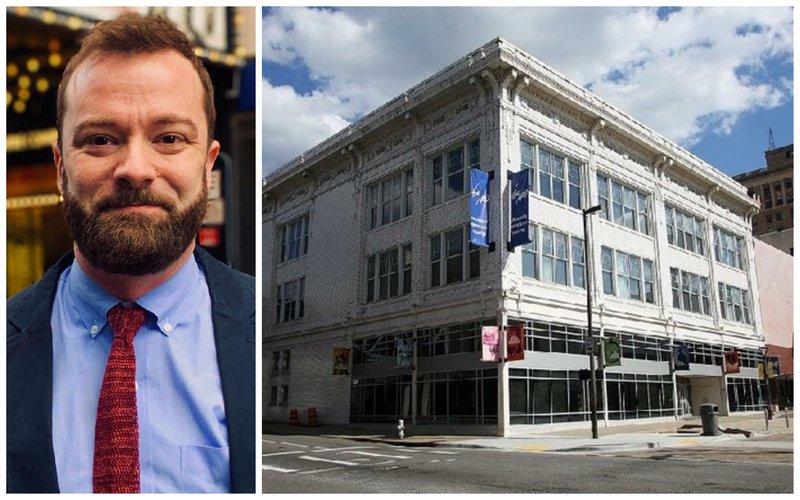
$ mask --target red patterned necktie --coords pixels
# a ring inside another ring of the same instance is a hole
[[[108,311],[108,320],[114,334],[114,338],[103,378],[98,405],[95,433],[95,442],[93,472],[93,492],[98,493],[140,493],[139,436],[136,393],[136,366],[133,339],[145,320],[145,310],[138,306],[128,307],[118,304]]]

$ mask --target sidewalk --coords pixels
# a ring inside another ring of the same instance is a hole
[[[793,432],[793,417],[791,411],[787,429],[784,413],[780,412],[774,415],[767,430],[763,413],[752,413],[719,418],[719,427],[722,432],[719,436],[703,436],[700,417],[691,417],[677,421],[673,419],[665,419],[654,422],[650,421],[604,427],[602,422],[598,422],[598,439],[592,439],[590,421],[580,428],[541,430],[535,429],[523,434],[515,432],[513,436],[501,437],[488,435],[472,436],[445,434],[428,434],[433,430],[429,427],[425,429],[426,434],[415,434],[414,429],[406,427],[406,438],[399,440],[393,426],[329,426],[311,427],[291,426],[284,424],[264,424],[264,431],[271,434],[306,434],[345,438],[359,441],[378,442],[401,446],[429,447],[433,446],[487,448],[532,452],[601,453],[671,447],[708,445],[725,441],[746,440],[769,435]]]

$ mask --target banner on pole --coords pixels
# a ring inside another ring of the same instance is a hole
[[[402,337],[397,337],[397,347],[396,368],[401,369],[413,369],[413,361],[414,339]]]
[[[507,361],[524,360],[524,328],[521,324],[516,326],[507,326],[506,329]]]
[[[499,360],[499,328],[496,326],[484,326],[481,333],[482,345],[482,354],[481,361],[490,362],[495,362]]]
[[[333,347],[333,375],[349,375],[351,348]]]
[[[604,364],[605,367],[617,366],[621,366],[621,357],[620,342],[618,338],[612,338],[603,338]]]
[[[731,351],[724,352],[725,368],[725,373],[740,373],[740,353],[735,350]]]
[[[488,247],[488,190],[489,174],[478,169],[471,169],[471,196],[470,200],[471,220],[470,242],[477,246]]]
[[[529,204],[528,181],[528,170],[523,170],[511,175],[511,225],[510,244],[511,248],[530,243],[529,226]]]
[[[674,370],[690,370],[689,355],[689,350],[688,346],[684,345],[677,346],[673,346],[673,354]]]

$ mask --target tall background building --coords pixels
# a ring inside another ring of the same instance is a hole
[[[793,240],[793,144],[771,149],[765,152],[766,167],[736,175],[734,179],[746,187],[749,195],[760,201],[760,210],[753,218],[753,234],[763,241],[793,256],[794,245]]]

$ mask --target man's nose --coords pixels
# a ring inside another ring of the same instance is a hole
[[[132,140],[120,149],[118,161],[114,173],[114,177],[116,182],[129,188],[135,189],[147,187],[156,179],[156,162],[159,160],[147,141],[139,140]]]

